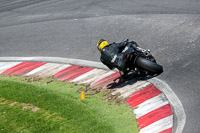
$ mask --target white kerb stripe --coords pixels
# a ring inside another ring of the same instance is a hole
[[[99,76],[103,75],[108,71],[102,70],[92,75],[88,76],[88,77],[83,79],[79,81],[80,84],[84,84],[88,85],[92,83],[98,78],[99,78]]]
[[[133,87],[131,91],[130,89],[130,91],[125,93],[120,96],[121,97],[125,98],[137,91],[144,88],[145,87],[151,84],[149,82],[145,82],[147,83],[141,85],[134,88]]]
[[[41,75],[43,72],[43,75],[45,71],[48,71],[48,73],[45,73],[47,74],[43,76],[49,76],[53,75],[58,72],[70,66],[71,65],[65,65],[52,63],[48,63],[46,64],[41,66],[37,68],[26,74],[26,76],[31,75],[35,75],[33,74],[40,73],[40,72],[42,73],[37,75]]]
[[[94,81],[90,84],[92,85],[96,83],[96,82],[114,73],[116,72],[114,71],[108,71],[108,72],[100,76]]]
[[[163,106],[170,103],[168,101],[167,99],[163,93],[159,95],[152,98],[148,100],[147,100],[144,102],[140,104],[139,104],[137,109],[133,110],[136,115],[136,117],[137,119],[142,116],[154,110]]]
[[[115,90],[117,91],[112,92],[112,95],[116,95],[117,93],[121,93],[122,94],[135,88],[136,88],[141,85],[148,82],[144,81],[137,81],[137,82],[133,84],[134,83],[131,83],[136,81],[134,80],[130,81],[128,83],[124,83],[123,86],[125,87],[120,87],[123,85],[119,85],[117,89]]]
[[[71,81],[74,82],[82,81],[85,82],[82,80],[86,79],[87,80],[93,78],[95,77],[92,76],[90,75],[92,75],[100,73],[104,71],[99,69],[98,69],[94,69],[78,77]],[[89,77],[91,76],[91,78]]]
[[[7,64],[9,63],[7,62],[0,62],[0,68],[6,65]]]
[[[45,70],[50,67],[52,67],[52,64],[50,63],[46,63],[48,64],[45,64],[37,68],[26,74],[26,76],[35,74],[35,73]]]
[[[96,80],[96,79],[99,77],[95,76],[94,77],[88,80],[82,81],[79,83],[84,84],[89,84]]]
[[[171,128],[173,125],[173,115],[171,115],[169,116],[164,118],[151,124],[152,125],[148,125],[148,126],[141,129],[139,133],[158,133],[167,129]]]
[[[176,95],[167,83],[161,80],[156,78],[153,78],[148,80],[148,81],[152,82],[155,86],[163,92],[167,97],[174,109],[173,113],[175,113],[177,117],[176,122],[176,131],[175,129],[174,133],[182,133],[186,120],[186,115],[182,104],[178,97]]]
[[[23,62],[1,62],[0,65],[1,63],[0,72],[0,73],[4,72],[6,70],[19,64]]]

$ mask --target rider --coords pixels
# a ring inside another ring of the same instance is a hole
[[[101,52],[101,56],[100,58],[101,62],[105,65],[110,69],[112,69],[117,68],[120,72],[120,73],[123,78],[127,78],[128,74],[127,73],[128,71],[126,65],[127,59],[131,52],[132,54],[134,50],[134,49],[138,47],[138,45],[135,41],[129,42],[128,38],[127,40],[123,42],[117,43],[114,42],[110,44],[106,41],[103,39],[102,39],[97,42],[97,47],[100,52]]]

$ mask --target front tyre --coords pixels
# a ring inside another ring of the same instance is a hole
[[[142,57],[138,57],[135,62],[137,66],[150,72],[155,74],[159,74],[163,72],[163,67],[160,65],[156,63]]]

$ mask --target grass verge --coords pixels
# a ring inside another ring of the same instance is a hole
[[[55,81],[50,78],[44,79],[37,82],[28,82],[24,77],[10,76],[5,76],[1,75],[0,78],[0,132],[10,133],[13,132],[33,132],[42,133],[46,132],[67,133],[127,133],[136,133],[139,131],[138,129],[136,120],[131,108],[124,104],[118,106],[113,103],[109,105],[106,100],[101,100],[105,97],[103,92],[94,95],[86,96],[86,100],[80,100],[80,94],[79,92],[80,88],[86,87],[82,85],[75,85],[72,83],[66,83],[58,81]]]

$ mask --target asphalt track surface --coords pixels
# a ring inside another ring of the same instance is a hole
[[[39,56],[64,57],[69,58],[83,59],[95,61],[99,61],[99,54],[96,48],[96,43],[101,37],[111,42],[118,42],[128,38],[137,42],[141,47],[151,49],[152,53],[156,58],[158,63],[164,65],[164,73],[158,77],[166,82],[174,91],[182,102],[186,115],[186,124],[183,133],[198,133],[200,129],[200,116],[199,112],[200,108],[200,59],[199,61],[200,53],[200,0],[151,0],[147,1],[141,0],[109,0],[105,1],[101,0],[37,0],[32,1],[26,0],[0,0],[0,57],[11,56],[22,56],[20,57]]]

